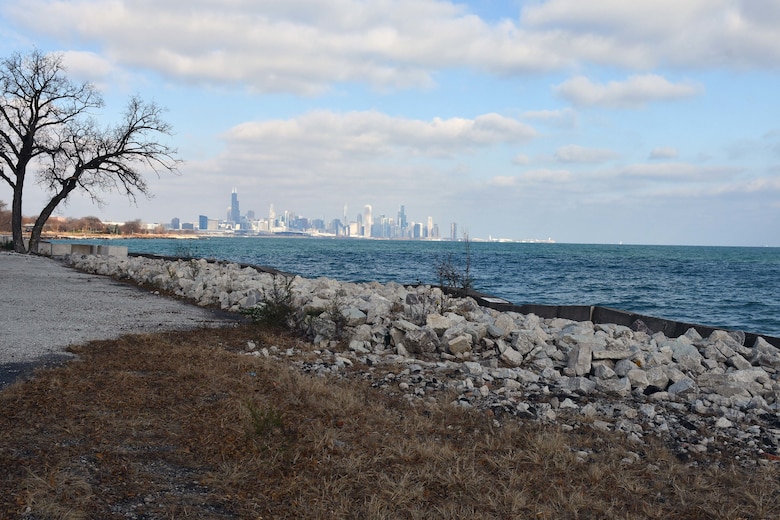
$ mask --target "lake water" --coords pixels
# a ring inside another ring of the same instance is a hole
[[[574,305],[600,305],[667,319],[780,336],[780,248],[549,244],[472,242],[468,246],[475,289],[519,304]],[[127,246],[130,252],[218,259],[271,267],[310,278],[323,276],[343,281],[396,281],[402,283],[437,283],[436,266],[451,255],[452,263],[462,268],[465,264],[466,246],[463,242],[393,241],[346,239],[236,237],[187,240],[161,239],[115,239],[110,244]],[[78,242],[107,243],[102,241],[78,240]]]

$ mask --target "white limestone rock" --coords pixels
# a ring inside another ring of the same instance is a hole
[[[493,336],[499,338],[505,338],[509,336],[513,330],[517,330],[517,325],[514,319],[507,313],[501,313],[495,320],[493,324],[494,330],[496,334],[500,333],[500,335]]]
[[[626,376],[627,380],[629,381],[632,388],[641,389],[647,388],[650,384],[648,376],[646,371],[638,368],[629,371]]]
[[[356,307],[347,307],[340,312],[346,320],[348,325],[355,327],[366,323],[367,317],[366,313]]]
[[[751,354],[749,358],[752,364],[776,369],[780,369],[780,349],[770,344],[763,337],[758,337],[753,346]]]
[[[622,378],[618,378],[603,380],[595,378],[596,389],[604,393],[615,394],[623,397],[628,396],[631,392],[631,383],[627,376]]]
[[[696,384],[692,378],[685,377],[671,385],[668,389],[668,393],[675,396],[683,397],[691,394],[696,392],[697,388]]]
[[[465,334],[461,334],[452,338],[447,341],[447,349],[450,353],[454,355],[463,354],[471,352],[472,346],[472,339],[470,335]]]
[[[539,335],[536,331],[526,330],[518,330],[512,334],[512,339],[511,343],[512,347],[524,356],[528,354],[540,343],[544,343],[543,341],[539,341]]]
[[[591,343],[585,342],[587,343],[579,343],[574,345],[569,352],[567,368],[572,371],[574,376],[582,376],[590,373],[592,365],[592,352]]]
[[[584,394],[589,394],[596,390],[596,383],[585,377],[562,377],[559,382],[562,387],[569,391]]]
[[[406,333],[403,340],[403,344],[410,353],[426,356],[429,356],[436,353],[439,347],[439,339],[435,332],[431,329],[426,327],[422,327],[415,330],[411,330]]]
[[[742,356],[736,353],[725,362],[730,366],[731,366],[738,370],[743,370],[751,368],[752,364]]]
[[[446,330],[450,328],[454,324],[450,318],[440,315],[442,314],[434,313],[436,314],[428,314],[426,317],[426,326],[427,326],[436,332],[437,335],[442,336]]]
[[[508,365],[512,367],[519,367],[523,363],[524,359],[523,355],[519,352],[511,347],[506,346],[500,354],[500,359]]]

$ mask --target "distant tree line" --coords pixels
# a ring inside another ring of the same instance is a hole
[[[111,224],[103,223],[98,217],[90,216],[77,218],[50,218],[43,228],[43,234],[66,234],[70,233],[128,235],[134,235],[152,232],[157,233],[165,232],[161,226],[154,230],[148,230],[139,218],[122,224]],[[5,202],[0,199],[0,233],[10,233],[12,229],[12,213]],[[24,226],[32,226],[36,221],[36,217],[23,217],[22,222]]]

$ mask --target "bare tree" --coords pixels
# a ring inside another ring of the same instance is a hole
[[[139,234],[143,227],[142,223],[140,219],[136,219],[136,220],[125,222],[121,227],[122,234],[129,235],[135,234]]]
[[[109,128],[99,128],[90,111],[103,106],[103,100],[93,85],[87,82],[79,84],[67,79],[61,55],[33,51],[26,55],[15,54],[0,63],[0,176],[13,190],[12,215],[12,229],[14,248],[17,252],[37,252],[41,233],[46,222],[58,205],[77,189],[85,192],[98,204],[102,204],[99,192],[117,190],[134,201],[137,193],[149,196],[148,187],[139,168],[148,167],[158,174],[162,171],[176,172],[175,150],[154,139],[171,133],[171,126],[162,119],[163,109],[154,103],[145,102],[136,96],[131,98],[120,122]],[[37,175],[37,180],[52,195],[35,220],[30,236],[29,247],[25,245],[22,233],[22,197],[28,174],[32,168]]]

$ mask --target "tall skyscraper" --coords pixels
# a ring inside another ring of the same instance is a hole
[[[372,209],[371,205],[365,205],[363,212],[363,227],[364,231],[363,236],[367,237],[371,237],[371,228],[373,224],[372,213]]]
[[[230,219],[234,223],[241,223],[241,217],[239,207],[239,203],[236,189],[234,188],[232,191],[231,198],[230,215]]]
[[[457,223],[453,222],[450,225],[450,240],[456,241],[458,239],[457,230]]]
[[[400,208],[398,214],[398,224],[401,230],[402,234],[405,234],[407,227],[407,220],[405,212],[405,206],[400,204]]]

